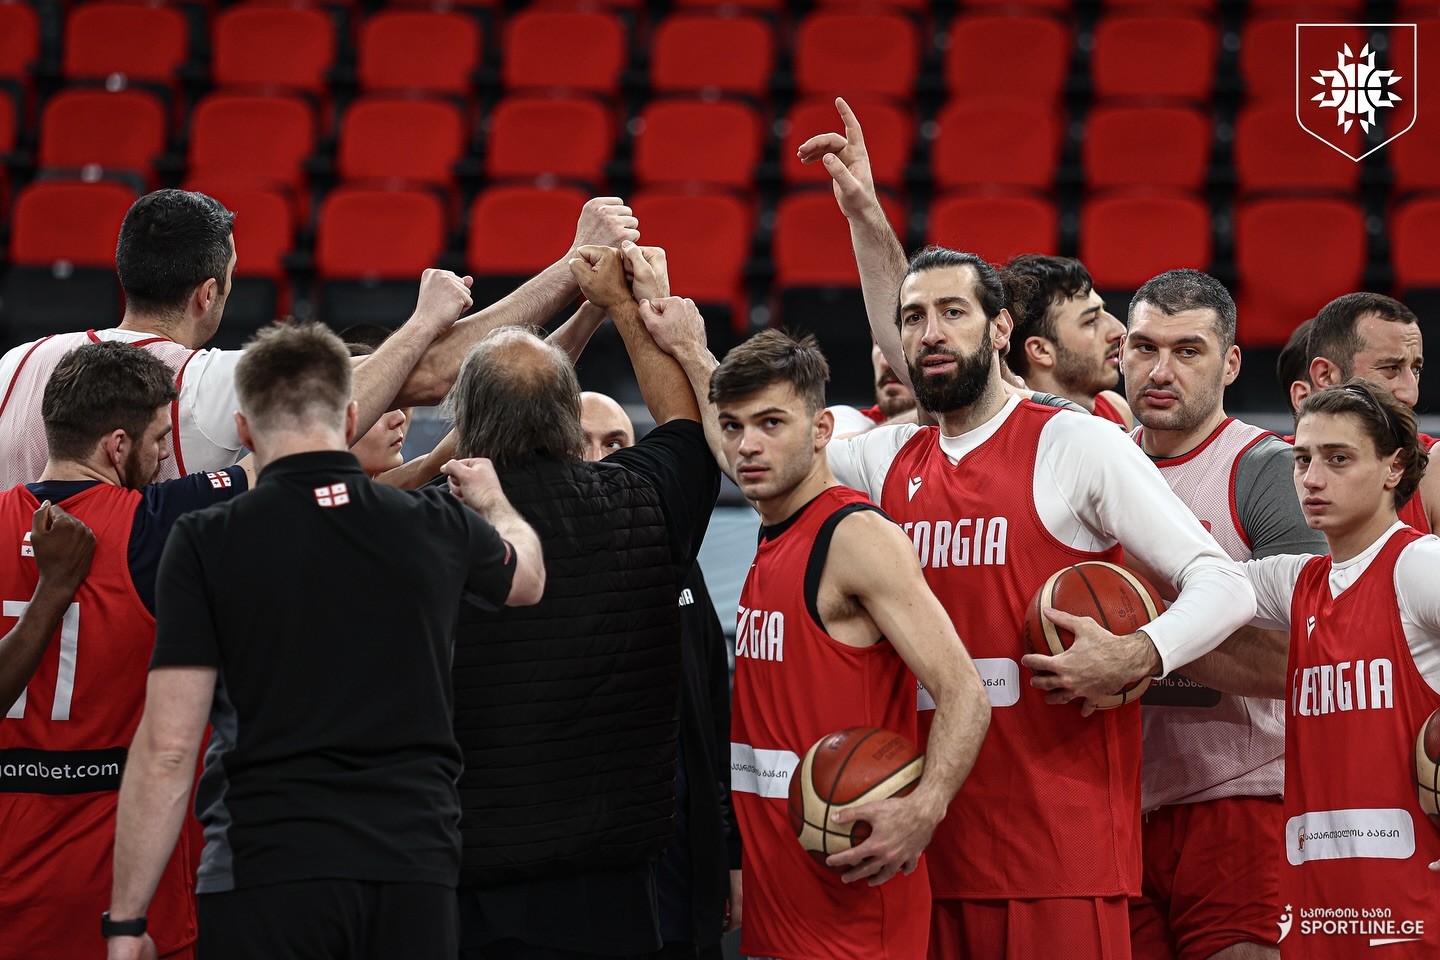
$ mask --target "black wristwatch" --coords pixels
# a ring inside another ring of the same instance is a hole
[[[138,937],[144,935],[147,923],[145,915],[134,919],[118,921],[112,920],[108,911],[102,913],[101,924],[101,934],[104,939],[116,936],[127,936]]]

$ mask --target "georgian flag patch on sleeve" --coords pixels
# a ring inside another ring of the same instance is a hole
[[[232,487],[233,483],[231,475],[224,472],[210,472],[205,475],[213,488],[218,490]]]
[[[319,506],[326,508],[333,508],[343,506],[351,502],[346,484],[342,482],[326,486],[314,488],[314,495]]]

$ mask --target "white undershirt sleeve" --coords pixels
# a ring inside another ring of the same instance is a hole
[[[880,503],[884,482],[897,453],[921,427],[914,424],[896,424],[876,427],[860,435],[841,440],[833,440],[825,447],[830,468],[841,483],[866,494],[876,505]]]
[[[1079,521],[1107,541],[1120,543],[1126,554],[1175,587],[1179,595],[1166,611],[1144,628],[1160,655],[1164,675],[1208,652],[1255,615],[1255,595],[1241,567],[1226,554],[1172,490],[1136,443],[1105,420],[1062,415],[1051,418],[1045,429],[1045,468]]]
[[[1403,625],[1417,669],[1432,688],[1440,692],[1440,538],[1427,536],[1407,546],[1397,559],[1395,571],[1395,586]]]
[[[1295,587],[1302,568],[1314,557],[1310,555],[1294,554],[1273,556],[1244,562],[1242,567],[1256,594],[1257,604],[1256,616],[1250,621],[1252,626],[1268,630],[1290,631],[1291,607]]]
[[[235,384],[235,372],[242,350],[201,350],[192,358],[184,370],[180,399],[182,415],[188,414],[193,425],[212,446],[237,453],[243,446],[233,415],[239,408]]]

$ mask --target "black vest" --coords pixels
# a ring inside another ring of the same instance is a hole
[[[487,612],[466,604],[460,614],[454,663],[455,731],[465,756],[461,781],[462,885],[490,885],[634,865],[659,856],[672,830],[680,663],[677,576],[658,493],[646,480],[619,465],[543,460],[499,474],[506,496],[536,530],[543,544],[547,580],[543,599],[537,605]]]

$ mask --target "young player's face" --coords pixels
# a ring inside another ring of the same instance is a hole
[[[900,333],[918,403],[927,410],[942,414],[966,408],[981,396],[995,364],[994,348],[1008,345],[991,339],[992,318],[985,317],[977,290],[979,280],[972,266],[933,268],[911,274],[904,280],[900,293]]]
[[[128,488],[137,489],[154,481],[162,464],[171,454],[171,434],[172,424],[169,404],[158,408],[139,441],[132,442],[124,462],[122,484]]]
[[[1297,425],[1294,448],[1296,488],[1307,523],[1311,528],[1332,536],[1363,526],[1385,511],[1394,514],[1393,489],[1403,475],[1392,454],[1384,457],[1376,451],[1374,443],[1354,416],[1347,414],[1311,414],[1302,418]]]
[[[1142,302],[1134,308],[1121,359],[1128,402],[1141,424],[1149,430],[1185,431],[1199,426],[1221,408],[1224,388],[1239,372],[1239,351],[1235,346],[1222,351],[1213,311],[1203,308],[1168,315],[1153,304]]]
[[[743,494],[752,501],[762,502],[787,495],[809,475],[816,459],[829,437],[819,429],[820,420],[830,416],[825,411],[812,415],[801,395],[787,381],[771,384],[755,394],[736,400],[721,403],[718,410],[723,451]]]
[[[371,477],[400,466],[404,462],[402,453],[405,431],[411,412],[410,408],[391,410],[384,414],[358,442],[351,447],[351,451],[360,462],[362,469]]]
[[[1351,361],[1354,375],[1371,381],[1384,388],[1403,404],[1413,408],[1418,401],[1419,381],[1423,365],[1423,344],[1419,325],[1390,321],[1372,314],[1361,319],[1357,324],[1356,331],[1363,345]]]
[[[876,403],[888,418],[913,409],[916,404],[914,394],[900,382],[898,377],[885,359],[879,346],[872,347],[872,364],[874,371],[876,390]]]
[[[1113,388],[1119,383],[1121,346],[1125,333],[1125,326],[1105,309],[1103,300],[1093,288],[1088,294],[1075,296],[1054,306],[1057,360],[1054,375],[1065,390],[1091,395]]]

